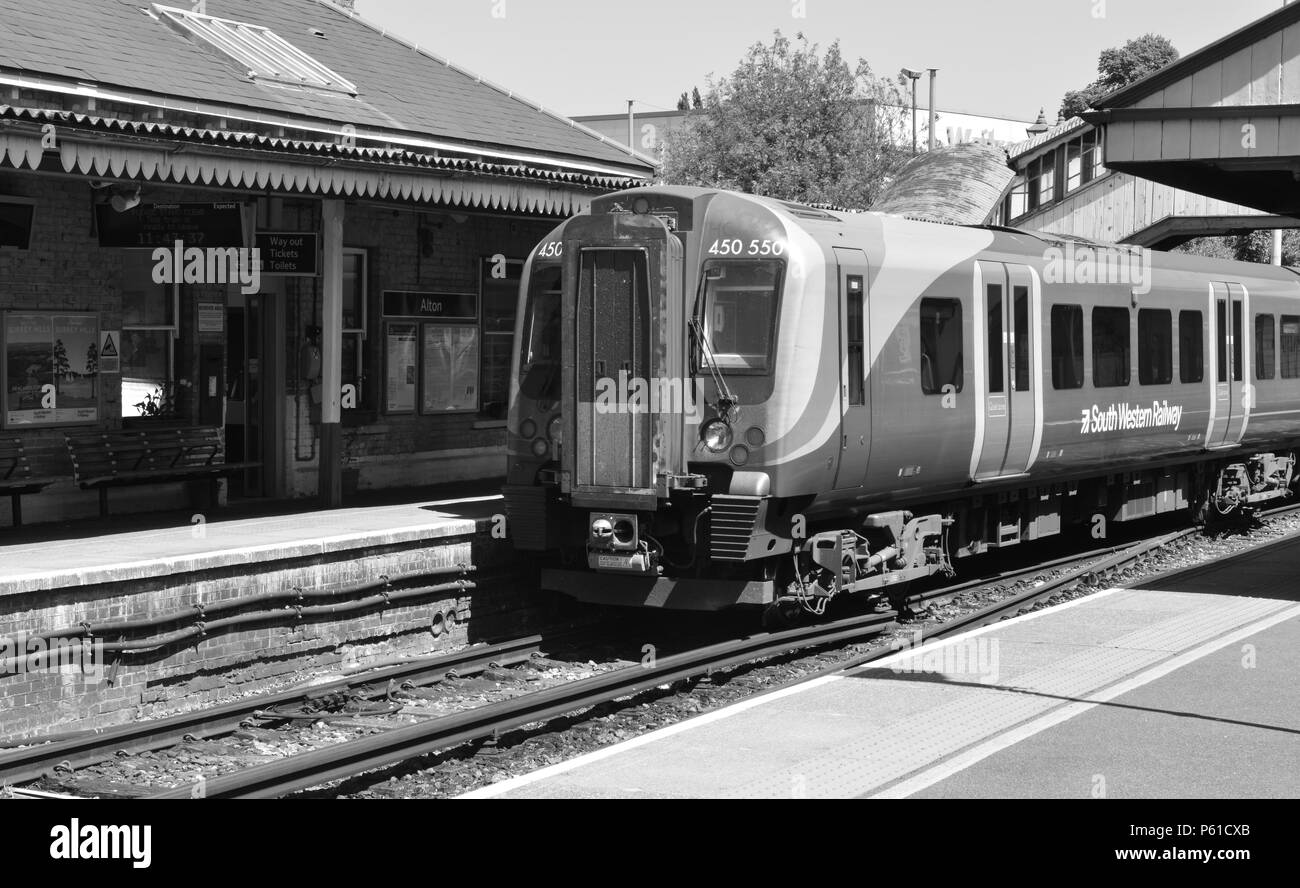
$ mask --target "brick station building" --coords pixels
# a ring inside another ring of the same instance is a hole
[[[136,0],[0,0],[0,386],[0,438],[20,438],[29,451],[57,455],[66,431],[174,424],[222,426],[227,460],[259,464],[228,482],[230,497],[318,496],[336,505],[347,488],[399,487],[500,476],[503,467],[504,417],[521,260],[550,228],[600,194],[645,182],[654,173],[650,160],[368,23],[346,6],[315,0],[207,0],[204,13]],[[185,247],[261,250],[260,286],[203,278],[159,283],[158,249],[179,242]],[[95,515],[97,498],[68,479],[22,501],[27,521]],[[114,511],[185,505],[182,486],[150,485],[114,493]],[[0,499],[0,527],[10,508]]]

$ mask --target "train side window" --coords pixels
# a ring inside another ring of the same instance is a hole
[[[1243,377],[1243,328],[1242,305],[1239,300],[1233,300],[1232,310],[1233,330],[1232,355],[1233,359],[1233,381],[1241,381]]]
[[[1184,310],[1179,313],[1179,375],[1181,383],[1199,383],[1204,379],[1204,329],[1202,312],[1198,311]]]
[[[1013,294],[1014,375],[1013,390],[1022,392],[1030,390],[1030,356],[1029,307],[1029,287],[1021,285],[1012,286]]]
[[[1221,300],[1216,300],[1217,364],[1217,382],[1228,382],[1227,355],[1227,325],[1226,302]]]
[[[1273,314],[1257,314],[1255,320],[1255,379],[1260,380],[1274,379],[1275,374],[1275,320]]]
[[[1082,306],[1077,305],[1054,305],[1051,310],[1051,341],[1052,381],[1054,389],[1070,389],[1081,388],[1083,384],[1084,342]]]
[[[1294,315],[1281,315],[1280,320],[1280,374],[1282,378],[1295,378],[1300,377],[1300,316]]]
[[[988,393],[1000,393],[1004,391],[1003,369],[1005,358],[1004,354],[1003,317],[1003,293],[1001,284],[987,284],[987,322],[988,378]]]
[[[1138,348],[1139,382],[1144,385],[1159,384],[1169,384],[1172,379],[1172,313],[1166,309],[1140,309],[1138,313]]]
[[[1095,387],[1127,386],[1130,381],[1130,311],[1126,308],[1094,307],[1092,314],[1093,383]]]
[[[862,275],[848,275],[847,280],[848,285],[847,302],[847,321],[848,327],[846,340],[847,352],[848,392],[850,405],[865,405],[864,297]]]
[[[962,307],[959,300],[942,298],[922,298],[920,305],[920,343],[921,381],[923,394],[942,394],[945,386],[952,385],[957,393],[962,391],[964,380],[962,346]]]

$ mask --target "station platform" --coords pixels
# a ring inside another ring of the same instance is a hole
[[[630,797],[1107,798],[1300,797],[1300,768],[1295,767],[1300,725],[1300,588],[1294,580],[1300,541],[1292,537],[1260,550],[1129,589],[1112,589],[913,650],[902,650],[881,662],[772,692],[467,795],[482,798]]]
[[[189,511],[119,517],[59,525],[39,525],[0,532],[0,595],[159,577],[321,555],[470,534],[503,510],[502,497],[490,485],[452,485],[406,492],[407,502],[391,503],[392,494],[370,497],[350,507],[322,510],[288,502],[248,502],[200,516]]]
[[[356,498],[349,507],[324,510],[304,502],[247,501],[205,514],[169,512],[11,529],[0,534],[0,739],[23,739],[55,731],[96,728],[174,711],[337,671],[342,666],[402,655],[421,656],[508,631],[538,608],[509,583],[495,582],[513,569],[508,541],[491,532],[504,506],[497,487],[487,483],[384,492]],[[50,638],[79,643],[79,660],[70,666],[47,666],[37,653],[56,644]]]

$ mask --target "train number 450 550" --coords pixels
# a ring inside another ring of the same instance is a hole
[[[707,251],[708,255],[725,256],[781,256],[785,250],[785,243],[779,240],[755,239],[746,242],[738,238],[724,239],[716,239]]]

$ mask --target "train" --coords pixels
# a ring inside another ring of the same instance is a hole
[[[1250,512],[1291,494],[1300,431],[1300,277],[1289,268],[1166,253],[997,226],[943,224],[872,212],[844,212],[718,189],[650,185],[599,197],[544,238],[526,259],[520,289],[507,426],[506,516],[514,547],[539,556],[542,587],[593,603],[708,611],[753,605],[775,620],[819,612],[844,592],[886,601],[913,580],[953,571],[957,559],[1083,529],[1102,539],[1119,523],[1180,511],[1195,520]]]

